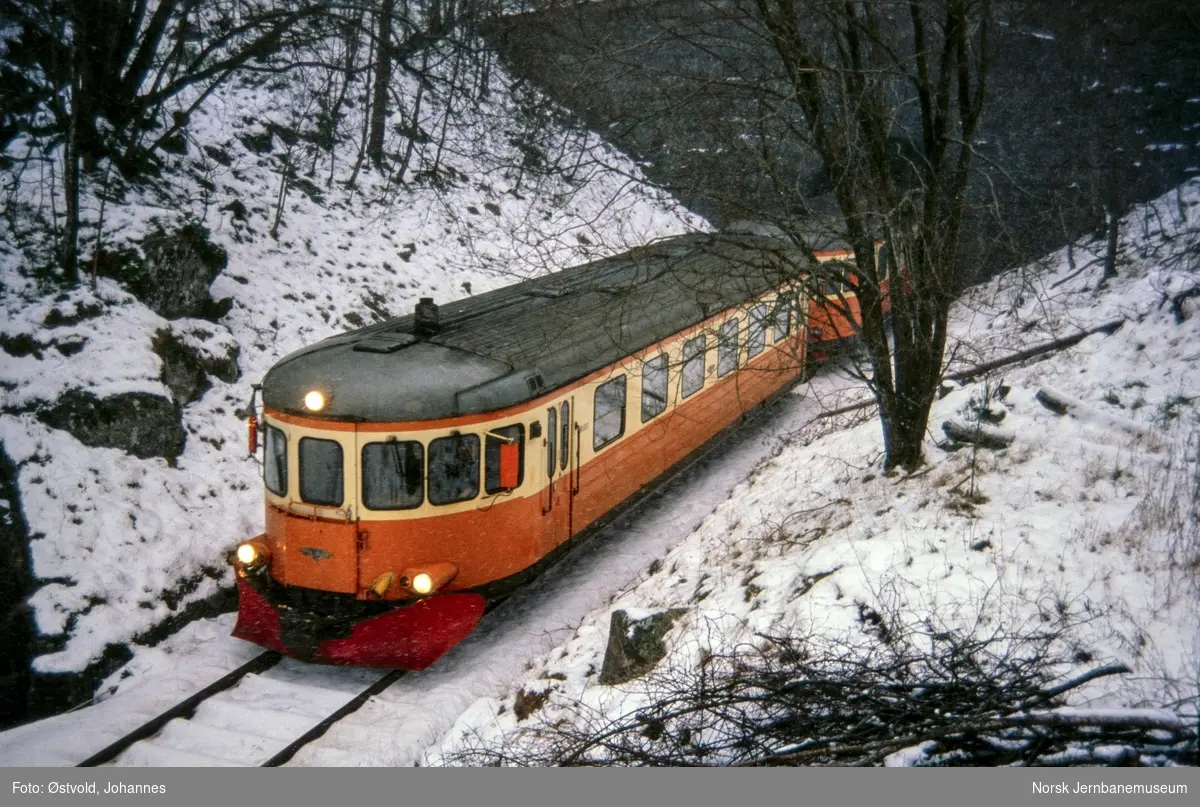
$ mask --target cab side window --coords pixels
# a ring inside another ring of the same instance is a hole
[[[267,424],[265,438],[264,480],[267,490],[279,496],[286,496],[288,488],[287,455],[287,437],[283,431]]]
[[[518,465],[517,488],[523,483],[525,455],[524,451],[525,439],[523,424],[518,424],[495,429],[488,433],[485,440],[484,463],[485,493],[492,494],[506,490],[507,488],[501,484],[500,453],[501,444],[514,443],[518,446]]]

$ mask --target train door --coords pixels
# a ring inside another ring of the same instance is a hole
[[[352,521],[356,537],[355,549],[359,590],[365,589],[371,582],[363,579],[363,557],[368,547],[369,535],[361,519],[364,504],[362,494],[363,490],[362,477],[364,470],[361,466],[364,444],[370,437],[356,425],[354,433],[354,456],[351,462],[347,467],[354,470],[348,474],[354,489],[354,495],[352,499],[355,503]]]
[[[543,512],[547,519],[547,541],[551,548],[559,545],[571,537],[573,530],[573,514],[575,473],[578,463],[578,450],[574,408],[574,398],[547,409],[546,465],[548,484]]]

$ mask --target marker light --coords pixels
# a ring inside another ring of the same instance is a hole
[[[369,588],[377,596],[383,598],[387,592],[391,587],[395,579],[395,572],[388,571],[376,577]]]
[[[312,390],[305,395],[304,399],[304,403],[307,409],[314,412],[320,411],[325,407],[326,401],[325,397],[319,390]]]
[[[430,593],[433,587],[433,581],[431,576],[427,573],[422,572],[413,577],[411,587],[415,593],[423,595]]]

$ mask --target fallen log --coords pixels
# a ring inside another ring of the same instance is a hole
[[[996,369],[1047,353],[1073,346],[1089,336],[1099,333],[1111,335],[1121,328],[1125,322],[1123,318],[1108,322],[1066,337],[1026,349],[1002,358],[987,362],[967,369],[945,374],[944,379],[960,382],[968,381],[978,376]],[[820,413],[813,417],[813,421],[832,417],[877,405],[877,400],[869,399]]]
[[[1145,436],[1152,433],[1152,429],[1143,424],[1098,410],[1079,399],[1048,387],[1041,387],[1035,395],[1036,400],[1046,408],[1058,415],[1069,415],[1078,419],[1099,425],[1114,428],[1136,436]]]
[[[942,430],[949,439],[957,443],[964,443],[996,450],[1007,448],[1015,439],[1015,435],[1011,433],[983,423],[963,424],[953,420],[948,420],[942,423]]]
[[[1064,349],[1073,346],[1089,336],[1099,333],[1111,335],[1121,328],[1125,322],[1123,318],[1108,322],[1063,338],[1022,350],[1016,353],[963,370],[946,374],[944,378],[960,382],[968,381],[992,370],[1032,358],[1042,354]]]

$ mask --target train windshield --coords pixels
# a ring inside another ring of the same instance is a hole
[[[412,509],[420,506],[424,499],[424,447],[420,442],[391,440],[386,442],[374,442],[364,445],[362,452],[362,493],[364,506],[373,510]]]
[[[301,498],[305,503],[337,507],[341,505],[344,497],[343,478],[343,454],[341,445],[337,441],[305,437],[299,441],[299,477]]]

